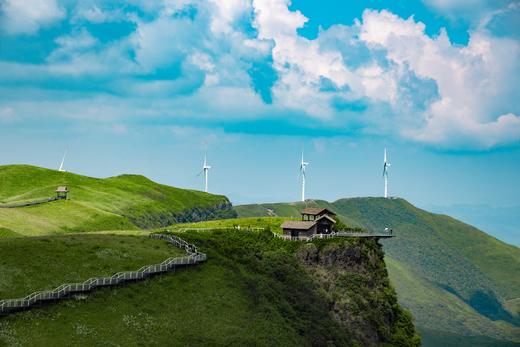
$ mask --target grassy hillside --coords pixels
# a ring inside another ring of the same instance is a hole
[[[283,221],[292,219],[294,218],[280,217],[247,217],[245,218],[235,218],[188,223],[181,223],[169,226],[169,230],[176,231],[181,229],[190,228],[213,228],[217,229],[226,228],[232,229],[234,228],[243,229],[258,228],[267,229],[281,234],[281,225]]]
[[[77,234],[46,237],[6,238],[0,239],[0,299],[15,298],[23,297],[35,291],[52,289],[64,283],[77,282],[82,282],[91,277],[108,276],[120,271],[136,270],[144,265],[159,263],[170,257],[178,255],[185,255],[183,251],[169,245],[164,241],[143,236],[99,235],[92,234]]]
[[[384,243],[390,277],[397,290],[400,302],[409,307],[416,318],[419,329],[426,332],[424,341],[427,346],[434,341],[468,341],[467,345],[475,345],[476,341],[520,341],[520,319],[518,315],[518,306],[520,295],[520,249],[503,243],[468,225],[446,216],[433,214],[419,209],[401,199],[357,198],[339,200],[333,203],[315,201],[304,203],[249,205],[235,207],[240,217],[275,215],[295,217],[305,205],[326,207],[334,211],[348,224],[374,230],[392,227],[397,237]],[[457,336],[475,336],[474,339],[456,339]]]
[[[417,346],[419,342],[409,316],[397,304],[395,293],[390,287],[380,247],[371,240],[336,240],[316,243],[311,250],[300,243],[284,241],[273,237],[270,232],[227,231],[202,232],[187,232],[182,234],[183,239],[198,245],[208,256],[208,261],[201,265],[114,289],[104,289],[65,301],[33,310],[14,314],[0,319],[0,345],[40,346],[45,345],[144,345],[151,346],[171,344],[197,346],[303,346],[387,344],[397,346]],[[13,239],[9,242],[35,243],[31,249],[38,254],[38,239]],[[74,235],[47,238],[60,245]],[[53,270],[47,273],[48,281],[53,281],[62,274]],[[56,267],[69,261],[65,257],[55,256]],[[98,250],[89,254],[81,253],[83,259],[97,258]],[[94,240],[104,235],[85,235],[81,240]],[[319,258],[337,266],[313,260],[312,254],[320,254]],[[139,242],[139,237],[117,236]],[[96,248],[84,245],[86,249]]]
[[[209,194],[197,191],[181,189],[158,184],[142,176],[134,175],[124,175],[103,179],[94,178],[63,172],[23,165],[12,165],[8,166],[0,166],[0,205],[43,198],[55,195],[54,191],[58,185],[67,185],[70,191],[69,200],[52,202],[40,205],[20,208],[0,208],[0,235],[5,234],[39,235],[51,233],[100,230],[119,230],[156,227],[168,225],[174,222],[218,218],[223,218],[234,215],[230,208],[230,204],[226,197]]]

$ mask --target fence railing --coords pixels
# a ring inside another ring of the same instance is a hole
[[[195,265],[207,260],[206,254],[199,252],[194,244],[190,244],[178,237],[173,235],[157,234],[151,234],[150,238],[156,238],[165,240],[174,246],[185,250],[188,255],[181,257],[171,257],[159,264],[147,265],[142,267],[136,271],[131,271],[119,272],[109,277],[93,277],[81,283],[68,283],[60,285],[53,290],[41,291],[35,292],[23,298],[2,300],[0,302],[0,314],[4,314],[18,310],[25,309],[36,306],[45,302],[66,298],[72,294],[88,292],[100,287],[117,285],[129,281],[134,281],[144,279],[153,275],[169,271],[179,266],[184,266]]]
[[[394,233],[391,230],[383,232],[378,233],[364,232],[345,232],[341,231],[337,232],[333,232],[329,234],[314,234],[310,236],[295,236],[273,233],[274,236],[283,239],[287,240],[309,242],[318,239],[327,239],[337,237],[347,237],[370,238],[389,238],[394,237]]]
[[[0,208],[14,208],[23,207],[41,204],[54,201],[64,199],[60,197],[48,197],[50,198],[45,198],[29,201],[18,202],[10,203],[0,204]]]
[[[223,227],[203,228],[188,228],[190,227],[184,228],[175,229],[172,231],[179,232],[186,232],[190,231],[201,232],[219,230],[236,230],[257,231],[261,231],[265,230],[265,228],[259,227],[249,227],[234,226],[230,227]]]

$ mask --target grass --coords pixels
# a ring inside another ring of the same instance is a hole
[[[255,232],[220,230],[206,233],[188,232],[182,233],[182,238],[194,243],[208,255],[208,261],[201,265],[114,289],[103,289],[88,295],[88,299],[73,299],[30,311],[17,313],[0,320],[0,345],[102,345],[155,346],[171,344],[197,346],[290,346],[361,345],[356,331],[340,326],[328,309],[332,306],[319,283],[295,256],[302,244],[273,238],[269,232]],[[374,313],[369,315],[361,329],[385,332],[384,338],[391,346],[399,336],[403,346],[414,345],[411,322],[401,318],[401,310],[390,303],[396,300],[394,292],[383,287],[374,290],[372,294],[384,297],[395,319],[384,330],[379,326],[381,317],[389,317],[380,306],[368,306]],[[375,282],[388,283],[385,271],[373,271],[368,278],[356,281],[351,289],[356,290]],[[371,241],[359,240],[367,251],[377,246]],[[324,248],[335,242],[329,241],[317,245]],[[354,244],[344,243],[336,245],[347,249]],[[362,304],[346,297],[337,299]],[[363,317],[353,312],[353,317]]]
[[[124,175],[103,179],[94,178],[25,165],[0,166],[0,203],[10,203],[54,196],[56,187],[60,185],[68,185],[70,192],[68,201],[57,201],[29,207],[6,209],[0,208],[0,229],[7,229],[15,233],[28,236],[85,231],[110,230],[125,230],[160,227],[179,221],[186,221],[196,218],[209,219],[235,216],[227,197],[191,190],[181,189],[159,184],[139,175]]]
[[[76,235],[21,238],[8,238],[0,239],[0,299],[16,298],[23,297],[35,291],[41,290],[52,289],[64,283],[75,282],[82,282],[91,277],[111,275],[119,271],[135,270],[145,265],[159,263],[169,257],[177,255],[184,255],[183,251],[168,244],[164,241],[141,236],[101,235],[92,234],[76,234]]]
[[[285,220],[289,220],[294,218],[278,217],[249,217],[247,218],[234,218],[219,220],[205,221],[193,223],[182,223],[173,225],[168,228],[174,231],[184,228],[231,228],[229,229],[237,228],[241,229],[258,228],[267,229],[277,233],[282,233],[281,225]]]
[[[503,243],[475,228],[446,216],[433,214],[419,209],[401,199],[364,198],[340,199],[332,203],[317,200],[300,203],[250,205],[236,206],[240,218],[270,215],[295,217],[303,207],[310,206],[326,207],[335,212],[347,224],[373,230],[381,230],[386,227],[392,227],[397,237],[383,242],[391,280],[395,285],[401,303],[412,311],[420,329],[428,328],[430,332],[425,337],[425,344],[432,335],[431,331],[441,331],[460,336],[481,336],[502,341],[520,341],[520,318],[519,314],[520,282],[520,249]],[[467,345],[471,345],[469,338]]]

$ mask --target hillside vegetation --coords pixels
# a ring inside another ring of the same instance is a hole
[[[192,190],[181,189],[158,184],[140,175],[124,175],[103,179],[94,178],[25,165],[0,166],[0,205],[54,196],[56,187],[60,185],[68,185],[70,192],[68,201],[61,200],[33,206],[18,208],[0,208],[0,235],[40,235],[52,233],[103,230],[127,230],[165,226],[173,223],[230,217],[234,216],[229,200],[225,197]]]
[[[389,283],[380,246],[372,240],[330,240],[309,245],[277,239],[269,232],[253,232],[241,230],[219,230],[212,232],[186,232],[181,234],[182,238],[196,245],[208,255],[208,261],[201,265],[114,289],[101,289],[90,294],[29,311],[13,314],[0,320],[0,344],[29,346],[52,345],[171,345],[173,340],[178,345],[203,346],[211,345],[226,346],[358,346],[363,345],[418,346],[420,341],[414,330],[410,315],[402,310]],[[48,273],[49,282],[60,276],[55,270]],[[58,264],[65,264],[69,259],[57,258],[53,260]],[[77,235],[64,235],[60,241]],[[150,247],[136,244],[135,248]]]
[[[136,270],[145,265],[159,263],[172,256],[183,256],[185,252],[169,245],[164,241],[143,236],[101,235],[91,234],[75,234],[54,236],[18,238],[6,238],[0,239],[0,299],[19,298],[36,291],[53,289],[63,283],[82,282],[91,277],[97,277],[108,276],[120,271],[129,271]]]
[[[296,217],[304,206],[317,206],[326,207],[337,213],[346,224],[363,227],[370,230],[381,230],[386,227],[392,227],[397,237],[383,242],[390,278],[396,288],[400,302],[411,310],[417,320],[418,329],[424,333],[424,345],[438,345],[441,340],[447,344],[455,341],[460,345],[466,341],[468,346],[509,344],[520,341],[520,322],[518,305],[520,296],[520,249],[497,240],[477,229],[447,216],[433,214],[419,209],[402,199],[356,198],[340,200],[332,203],[318,200],[304,203],[248,205],[235,207],[240,217],[266,216],[270,215]]]

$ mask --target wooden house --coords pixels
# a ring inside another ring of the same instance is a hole
[[[332,233],[336,222],[334,218],[335,214],[330,210],[322,208],[306,208],[301,213],[301,221],[286,221],[281,225],[284,235],[287,237],[297,238],[302,237],[306,238],[316,234],[328,234]]]

